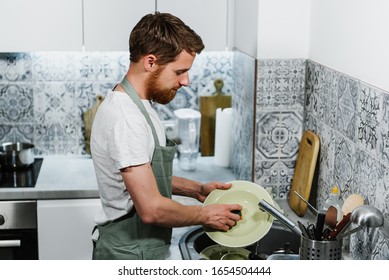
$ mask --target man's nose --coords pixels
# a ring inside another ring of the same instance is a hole
[[[184,72],[181,76],[180,74],[180,79],[179,81],[180,85],[185,86],[189,86],[190,82],[189,78],[189,74],[187,71],[185,74]]]

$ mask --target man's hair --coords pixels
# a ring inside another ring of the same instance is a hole
[[[161,13],[157,12],[154,14],[147,14],[140,20],[131,32],[129,41],[130,61],[133,62],[139,62],[142,56],[152,54],[157,57],[156,63],[160,65],[164,65],[176,60],[177,56],[184,50],[190,53],[196,52],[195,53],[200,54],[204,47],[201,37],[197,34],[180,19],[168,13]]]

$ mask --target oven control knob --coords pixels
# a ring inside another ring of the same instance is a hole
[[[3,225],[5,223],[5,219],[3,215],[0,215],[0,225]]]

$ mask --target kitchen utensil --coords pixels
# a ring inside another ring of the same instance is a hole
[[[314,207],[306,200],[296,191],[294,191],[295,194],[308,205],[308,207],[312,210],[317,214],[319,213],[317,209]]]
[[[304,216],[307,210],[307,204],[300,199],[293,191],[297,191],[307,202],[309,199],[314,175],[316,167],[317,159],[319,151],[320,143],[319,137],[313,132],[307,129],[303,134],[300,144],[299,148],[299,152],[297,157],[296,166],[294,172],[293,179],[290,191],[289,202],[291,208],[299,217]]]
[[[375,207],[371,205],[363,205],[354,209],[351,215],[350,221],[355,224],[360,225],[366,227],[371,227],[371,228],[384,226],[383,225],[384,221],[384,219],[383,215],[381,211]]]
[[[98,108],[104,99],[104,97],[99,95],[97,95],[95,104],[89,109],[83,113],[83,119],[85,130],[84,138],[85,140],[85,148],[87,153],[91,155],[90,146],[90,140],[92,124],[96,113],[98,109]]]
[[[337,221],[337,210],[334,206],[330,206],[327,210],[325,214],[325,224],[329,226],[331,229],[336,227]]]
[[[384,223],[384,218],[382,212],[375,207],[370,205],[363,205],[354,209],[351,214],[350,221],[351,223],[357,225],[357,227],[351,230],[340,235],[338,235],[337,239],[341,239],[364,228],[371,228],[382,227]]]
[[[349,213],[345,216],[344,216],[342,220],[329,232],[327,236],[325,236],[325,239],[329,240],[333,240],[337,238],[338,235],[342,232],[349,226],[351,215],[351,213]]]
[[[317,214],[317,219],[315,229],[315,234],[316,240],[322,240],[322,235],[324,227],[325,220],[326,214],[321,212]]]
[[[241,218],[236,225],[226,232],[214,230],[204,227],[206,234],[214,241],[219,244],[229,247],[244,247],[253,244],[262,238],[270,229],[273,222],[273,217],[263,212],[258,209],[258,201],[265,200],[272,204],[273,204],[273,200],[267,191],[262,187],[254,183],[247,181],[231,181],[232,186],[227,190],[220,190],[216,189],[209,194],[204,202],[204,206],[217,203],[220,204],[240,204],[242,207]]]
[[[201,115],[200,143],[201,156],[213,156],[214,154],[215,135],[216,115],[216,108],[230,108],[232,103],[232,96],[225,95],[222,90],[224,84],[222,79],[216,79],[214,82],[216,92],[209,96],[200,96],[200,104],[199,104]]]
[[[329,220],[329,217],[327,217],[327,213],[324,213],[320,212],[307,201],[296,191],[294,191],[295,194],[307,204],[310,208],[312,210],[317,214],[317,219],[315,229],[315,239],[317,240],[321,240],[325,221]],[[335,215],[335,225],[336,223],[336,213]],[[333,221],[328,221],[331,222]]]
[[[308,234],[309,239],[316,240],[316,229],[314,224],[309,224],[307,228]]]
[[[306,227],[299,221],[297,221],[297,223],[302,233],[302,235],[306,237],[307,238],[309,238],[309,234]]]
[[[8,142],[4,143],[0,146],[0,165],[2,169],[15,169],[24,168],[30,166],[34,161],[34,145],[30,143],[16,142],[17,143]]]
[[[294,233],[298,235],[301,235],[302,233],[300,229],[289,219],[283,214],[279,211],[273,206],[263,199],[261,199],[258,205],[259,205],[260,209],[261,209],[267,212],[276,218],[292,231]]]
[[[364,205],[364,198],[362,195],[358,194],[350,194],[345,200],[343,204],[341,209],[343,213],[343,215],[345,215],[352,212],[353,210],[359,206]]]

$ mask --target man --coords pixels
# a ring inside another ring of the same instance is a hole
[[[172,228],[193,225],[203,225],[216,230],[228,231],[241,217],[230,211],[242,209],[238,204],[228,205],[224,204],[204,206],[185,206],[171,199],[172,193],[192,197],[202,202],[213,189],[228,189],[230,184],[215,182],[204,184],[183,178],[172,176],[172,163],[175,153],[175,144],[165,137],[164,128],[150,102],[166,104],[172,100],[180,87],[189,85],[188,72],[195,58],[204,48],[201,38],[178,18],[169,14],[157,13],[144,16],[130,34],[130,66],[122,82],[109,92],[100,106],[93,123],[91,139],[91,149],[103,210],[96,218],[97,228],[94,233],[96,237],[93,259],[164,259],[170,244]]]

